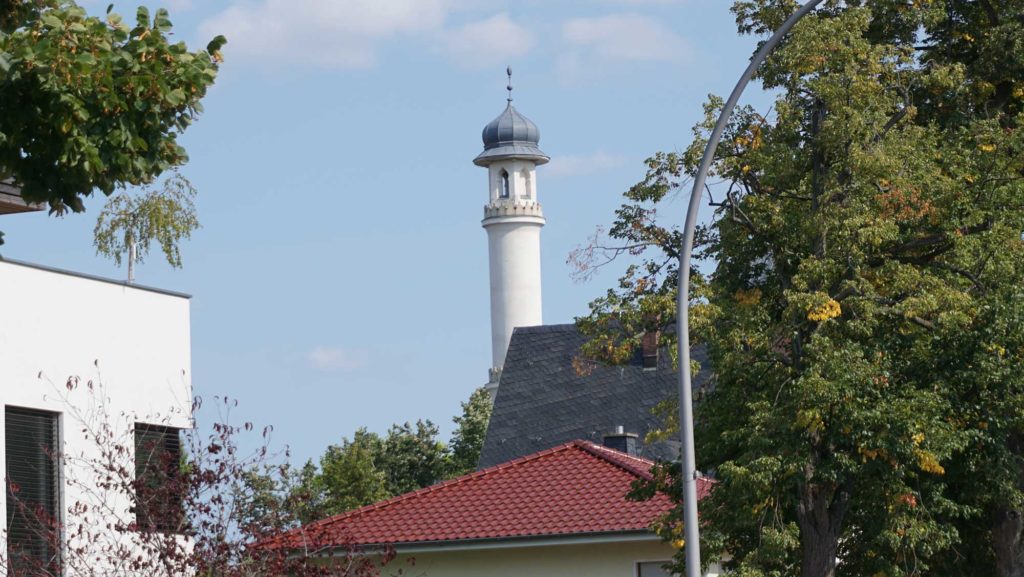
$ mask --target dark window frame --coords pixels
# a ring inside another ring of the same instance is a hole
[[[133,507],[137,530],[144,532],[183,533],[185,529],[184,516],[184,504],[181,483],[181,466],[182,448],[180,428],[136,422],[133,430],[135,471],[135,491]]]
[[[61,574],[62,510],[63,484],[60,455],[61,441],[61,420],[58,412],[6,405],[5,410],[5,485],[7,541],[6,546],[8,575],[15,577],[27,576],[43,571],[53,574]]]
[[[506,169],[502,169],[500,174],[500,178],[501,182],[500,185],[499,197],[505,199],[511,198],[510,174]]]

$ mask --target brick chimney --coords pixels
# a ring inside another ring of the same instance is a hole
[[[626,433],[623,426],[617,426],[612,434],[604,434],[602,442],[603,446],[633,456],[637,456],[637,445],[638,435],[633,433]]]
[[[655,370],[658,366],[659,344],[660,331],[649,331],[643,335],[641,345],[642,361],[642,365],[645,370]]]

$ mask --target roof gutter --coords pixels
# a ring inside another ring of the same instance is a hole
[[[661,541],[660,537],[648,530],[630,530],[626,531],[584,533],[564,535],[537,535],[513,537],[396,543],[391,545],[369,545],[361,547],[365,552],[370,553],[383,547],[388,548],[398,554],[410,554],[512,549],[531,547],[544,547],[574,545],[590,545],[632,542],[652,542]],[[333,556],[338,550],[332,550],[321,554],[327,557]]]

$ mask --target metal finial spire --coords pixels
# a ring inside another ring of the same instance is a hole
[[[509,67],[508,65],[506,71],[508,79],[507,89],[508,93],[507,102],[511,104],[512,100],[512,92],[513,88],[511,80],[512,73],[510,65]]]

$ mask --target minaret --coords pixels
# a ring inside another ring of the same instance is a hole
[[[472,162],[488,169],[489,198],[484,210],[482,225],[488,233],[491,307],[492,366],[486,387],[494,398],[511,336],[515,327],[542,325],[540,246],[540,233],[545,221],[537,196],[536,167],[550,160],[538,147],[540,134],[536,125],[517,111],[512,104],[511,71],[509,67],[507,108],[483,129],[484,151]]]

